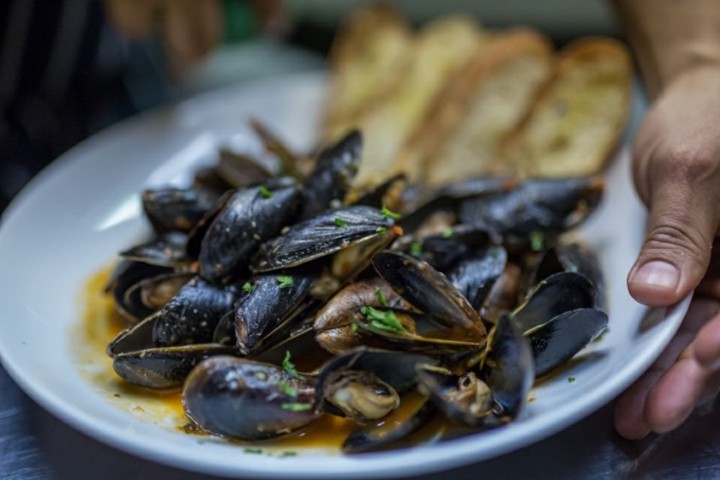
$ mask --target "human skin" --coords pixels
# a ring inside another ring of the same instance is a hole
[[[662,433],[675,429],[684,422],[696,406],[712,398],[720,387],[720,260],[718,234],[720,223],[720,4],[715,0],[613,0],[614,5],[635,53],[649,93],[654,100],[635,137],[632,150],[634,182],[639,195],[649,209],[647,236],[637,260],[628,275],[628,289],[635,299],[649,306],[669,306],[679,301],[695,288],[695,297],[680,329],[664,352],[648,371],[620,397],[615,410],[615,426],[619,434],[630,439],[642,438],[651,432]]]

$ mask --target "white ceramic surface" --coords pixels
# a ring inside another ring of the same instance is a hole
[[[61,419],[104,442],[137,455],[182,468],[229,476],[300,477],[361,477],[371,475],[404,476],[454,467],[486,459],[545,438],[586,416],[616,396],[650,365],[676,330],[690,299],[653,322],[642,322],[645,310],[629,298],[624,284],[626,274],[641,243],[645,214],[629,182],[627,152],[620,154],[608,176],[606,197],[596,215],[583,228],[584,236],[598,249],[608,280],[610,307],[610,332],[583,355],[586,359],[534,390],[535,399],[516,422],[504,428],[431,446],[351,457],[314,450],[300,451],[297,457],[281,458],[245,453],[241,447],[213,442],[198,445],[197,438],[145,421],[111,404],[100,389],[80,375],[71,352],[71,334],[80,317],[79,291],[88,277],[146,231],[140,216],[138,192],[147,186],[187,182],[192,166],[215,161],[217,146],[228,142],[238,145],[246,143],[246,121],[250,115],[259,117],[284,136],[291,145],[304,148],[310,144],[325,86],[322,74],[292,76],[203,95],[173,107],[143,115],[117,125],[74,148],[37,177],[5,213],[0,232],[0,356],[8,372],[31,397]]]

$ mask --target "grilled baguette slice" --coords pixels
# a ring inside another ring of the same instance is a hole
[[[591,175],[600,171],[614,150],[625,128],[629,113],[632,68],[629,54],[624,44],[608,38],[583,38],[570,43],[561,51],[555,77],[542,93],[526,120],[509,139],[506,146],[507,159],[521,175],[533,177],[558,177]]]
[[[473,176],[492,174],[509,173],[507,166],[498,161],[500,147],[507,136],[516,129],[533,104],[541,87],[548,81],[552,73],[553,51],[550,42],[538,32],[527,29],[516,29],[497,34],[490,42],[477,50],[461,72],[446,84],[422,123],[415,131],[403,150],[401,157],[403,169],[414,174],[417,170],[413,165],[419,166],[423,183],[433,186]]]
[[[451,16],[438,19],[426,25],[417,35],[410,57],[410,62],[406,65],[398,88],[387,98],[375,104],[365,112],[357,123],[346,127],[357,126],[363,131],[365,143],[363,157],[355,185],[360,187],[372,184],[400,170],[396,157],[412,132],[425,117],[427,111],[443,87],[465,64],[471,55],[485,40],[485,36],[472,19],[459,16]]]
[[[325,138],[332,138],[345,133],[340,130],[356,122],[365,110],[389,95],[400,86],[405,66],[410,60],[414,41],[410,26],[397,10],[387,5],[373,5],[355,10],[340,27],[330,53],[331,72],[330,92],[326,106],[322,127]]]

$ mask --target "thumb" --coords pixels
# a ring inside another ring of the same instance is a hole
[[[648,203],[650,210],[647,236],[637,260],[628,277],[628,287],[631,294],[637,301],[652,306],[665,306],[678,302],[698,285],[705,274],[709,263],[713,242],[718,226],[718,202],[714,188],[707,188],[708,184],[699,178],[693,179],[688,178],[688,163],[678,162],[679,169],[669,169],[654,175],[655,179]],[[685,175],[678,172],[684,170]]]

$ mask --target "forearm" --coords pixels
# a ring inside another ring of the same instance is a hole
[[[712,65],[720,67],[720,0],[612,0],[628,39],[634,50],[648,90],[654,98],[679,74],[690,69]]]

